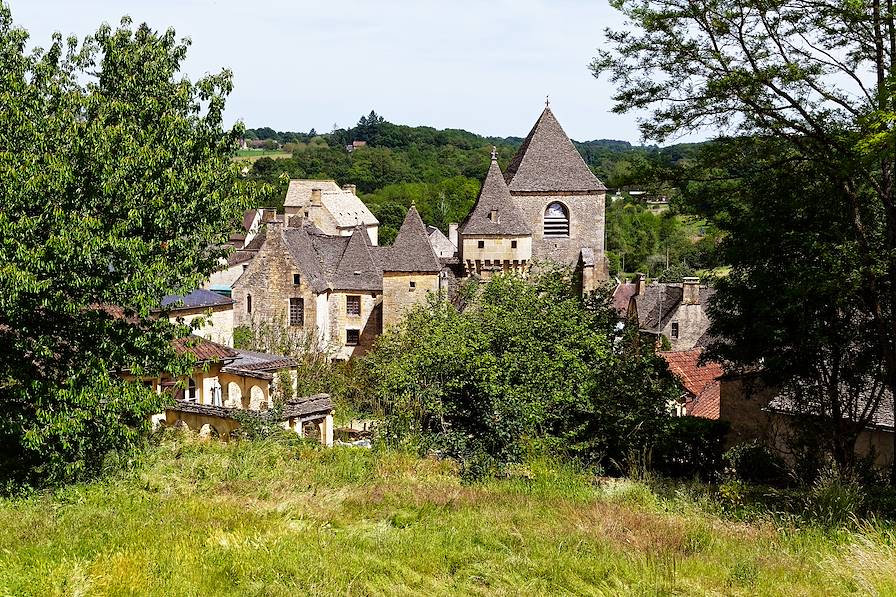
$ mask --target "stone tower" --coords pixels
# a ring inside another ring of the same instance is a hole
[[[532,260],[548,260],[575,266],[581,269],[583,290],[589,291],[608,278],[608,265],[605,256],[605,205],[606,187],[592,173],[553,114],[548,104],[505,171],[505,177],[510,194],[531,229]]]
[[[508,271],[525,272],[532,255],[532,232],[529,224],[511,196],[504,178],[498,165],[496,152],[493,148],[491,164],[473,209],[458,229],[458,256],[466,275],[490,276],[493,272]]]

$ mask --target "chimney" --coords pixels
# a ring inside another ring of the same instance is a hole
[[[683,277],[683,291],[682,304],[691,305],[695,305],[699,304],[699,296],[700,282],[698,277]]]
[[[646,275],[641,273],[637,273],[635,277],[635,295],[640,296],[644,291],[646,284]]]
[[[262,223],[268,222],[276,218],[277,212],[275,208],[262,208]]]
[[[449,231],[448,237],[450,242],[457,248],[458,246],[458,231],[459,223],[449,223],[448,227]]]
[[[311,206],[322,206],[321,193],[321,189],[312,189],[311,196]]]
[[[356,185],[352,184],[346,184],[342,185],[342,190],[352,193],[353,195],[357,195],[356,189]]]

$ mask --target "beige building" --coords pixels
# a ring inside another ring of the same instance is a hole
[[[296,218],[310,222],[323,233],[338,236],[350,236],[357,227],[362,227],[368,234],[372,245],[378,245],[378,221],[362,201],[357,197],[355,185],[346,185],[339,187],[333,180],[290,180],[284,203],[284,211],[287,218]],[[292,226],[300,227],[301,223],[297,220]]]
[[[707,310],[709,302],[716,291],[710,287],[701,285],[697,277],[686,277],[681,284],[671,283],[654,283],[647,286],[643,274],[635,284],[629,301],[628,316],[629,325],[635,325],[642,333],[668,338],[672,351],[682,351],[704,346],[708,340],[710,322]]]
[[[203,289],[198,289],[185,296],[171,295],[164,297],[161,303],[163,308],[168,312],[169,318],[172,322],[199,326],[193,330],[196,335],[226,346],[233,346],[233,335],[234,321],[233,300],[218,293]]]
[[[365,353],[380,334],[384,325],[395,321],[383,317],[384,309],[395,315],[408,306],[425,300],[429,290],[437,290],[442,266],[432,250],[425,228],[416,209],[411,207],[392,247],[379,247],[372,244],[368,230],[358,225],[350,236],[327,234],[303,219],[291,219],[289,227],[277,222],[269,222],[264,244],[235,284],[233,294],[236,304],[235,324],[251,326],[263,322],[284,327],[298,334],[311,335],[319,348],[335,359],[346,359]]]

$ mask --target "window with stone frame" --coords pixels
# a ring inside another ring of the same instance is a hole
[[[678,339],[679,337],[679,323],[674,321],[671,325],[671,339]]]
[[[346,314],[350,316],[361,316],[361,297],[357,295],[350,295],[346,297]]]
[[[290,326],[304,326],[304,298],[289,298],[289,320]]]
[[[543,227],[544,237],[569,237],[569,214],[567,208],[562,204],[558,202],[554,202],[549,204],[545,210],[544,215]]]
[[[297,286],[301,284],[301,277],[299,273],[293,273],[293,285]]]
[[[360,330],[356,329],[346,329],[346,346],[355,346],[359,344],[360,334]]]

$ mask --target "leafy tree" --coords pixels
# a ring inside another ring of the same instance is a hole
[[[722,132],[773,138],[786,143],[803,158],[811,161],[842,210],[848,214],[856,253],[858,303],[872,324],[869,338],[884,365],[883,382],[896,397],[896,268],[896,198],[893,179],[896,166],[896,92],[896,20],[892,2],[869,1],[789,0],[770,4],[756,0],[619,0],[616,4],[632,25],[624,31],[607,31],[613,48],[600,53],[592,65],[595,75],[607,72],[617,86],[615,111],[650,110],[650,116],[641,122],[646,138],[661,140],[671,135],[710,127]]]
[[[120,373],[153,375],[161,371],[182,372],[187,363],[174,355],[170,341],[188,331],[152,314],[163,295],[191,291],[216,268],[229,233],[244,207],[237,168],[229,162],[241,130],[222,130],[222,111],[231,87],[230,72],[207,76],[194,83],[179,74],[188,46],[170,30],[160,34],[143,25],[133,29],[127,17],[115,31],[106,25],[79,45],[56,34],[47,50],[26,51],[27,32],[14,26],[9,8],[0,4],[0,95],[5,99],[0,118],[0,466],[4,473],[39,478],[69,478],[92,472],[109,450],[127,449],[138,442],[152,412],[158,412],[163,399],[137,381],[126,381]]]
[[[621,343],[614,342],[616,317],[605,297],[587,303],[574,292],[568,271],[548,271],[531,283],[513,275],[500,275],[481,285],[470,285],[459,308],[433,295],[428,304],[413,309],[402,323],[386,331],[364,364],[384,406],[390,438],[398,440],[420,435],[423,449],[435,448],[473,467],[482,462],[500,464],[519,460],[526,440],[553,438],[558,445],[589,463],[624,464],[631,453],[649,444],[666,416],[668,398],[678,393],[663,363],[648,351],[635,358],[623,358]]]

